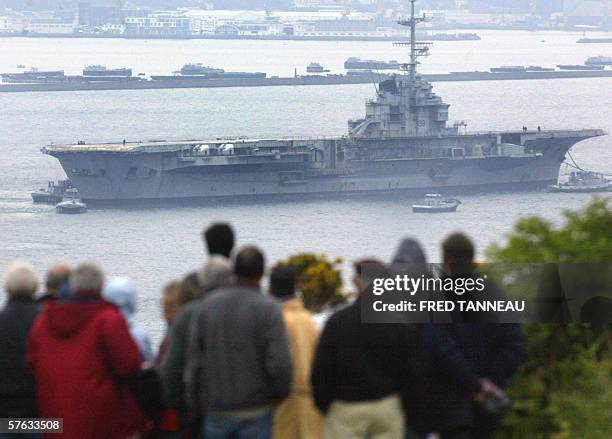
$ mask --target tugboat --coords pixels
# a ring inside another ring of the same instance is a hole
[[[605,178],[605,175],[601,173],[590,171],[576,171],[570,173],[569,178],[567,182],[548,186],[548,192],[583,193],[602,192],[607,192],[612,191],[612,181]]]
[[[76,188],[72,188],[65,191],[64,197],[62,201],[56,205],[56,209],[57,213],[70,214],[78,214],[87,212],[87,206],[78,196],[78,192]]]
[[[49,181],[46,189],[44,188],[39,189],[39,191],[34,192],[30,193],[34,203],[56,204],[62,201],[65,191],[72,188],[72,185],[69,179],[64,180],[60,180],[57,182]]]
[[[423,204],[413,204],[412,209],[414,213],[432,213],[455,212],[461,203],[459,200],[451,198],[443,198],[441,194],[426,194]]]

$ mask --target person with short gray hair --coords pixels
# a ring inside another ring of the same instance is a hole
[[[38,278],[33,268],[30,264],[21,261],[17,261],[10,265],[5,274],[4,281],[5,289],[9,296],[22,295],[32,295],[36,292],[38,285]]]
[[[203,293],[207,292],[226,284],[233,278],[233,268],[231,262],[227,258],[220,255],[211,255],[208,259],[207,263],[197,272],[198,279]]]
[[[104,275],[101,269],[94,263],[86,262],[77,266],[75,270],[71,274],[69,278],[69,285],[72,293],[81,296],[95,296],[100,294],[104,285]]]
[[[0,418],[31,417],[37,417],[35,390],[35,380],[26,362],[26,348],[30,329],[40,309],[34,298],[38,283],[37,275],[31,265],[24,262],[15,262],[7,270],[4,277],[4,286],[8,296],[7,304],[0,311]]]

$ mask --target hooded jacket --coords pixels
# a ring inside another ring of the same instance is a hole
[[[277,439],[316,439],[321,437],[321,416],[314,404],[310,379],[311,369],[319,337],[319,331],[310,313],[305,308],[301,299],[295,297],[283,302],[283,315],[287,328],[292,355],[293,371],[293,379],[291,389],[291,395],[280,404],[275,410],[272,438]]]
[[[122,439],[145,429],[145,419],[132,395],[121,381],[127,377],[134,376],[140,369],[141,359],[139,351],[130,334],[124,318],[115,306],[101,300],[90,299],[86,301],[50,302],[33,325],[29,341],[27,357],[36,379],[39,416],[45,418],[63,418],[63,438],[68,439]]]
[[[143,361],[153,363],[154,356],[149,337],[145,329],[138,325],[134,321],[134,317],[136,310],[136,288],[132,280],[128,278],[115,278],[108,283],[103,292],[104,298],[118,307],[125,318],[132,336],[139,348]]]

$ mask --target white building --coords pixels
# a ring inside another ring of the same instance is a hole
[[[24,29],[25,18],[22,14],[9,9],[7,9],[2,17],[0,17],[0,32],[5,33],[21,33]]]
[[[106,24],[101,27],[101,31],[104,33],[111,34],[119,35],[125,33],[125,26],[121,24]]]
[[[31,18],[24,23],[24,30],[30,33],[49,34],[69,34],[74,33],[76,28],[74,22],[62,22],[61,20],[53,18]]]
[[[219,21],[216,17],[206,16],[196,16],[189,18],[190,28],[190,33],[198,35],[207,35],[214,34],[216,29],[219,25]]]
[[[171,12],[155,12],[143,17],[125,17],[125,34],[150,35],[187,35],[191,34],[190,25],[190,19],[182,14]]]
[[[386,38],[404,36],[407,34],[407,30],[394,23],[384,22],[380,22],[373,20],[354,20],[338,19],[336,20],[320,20],[309,22],[299,22],[293,23],[293,34],[297,36],[308,37],[337,37],[354,38],[358,37],[379,38]]]

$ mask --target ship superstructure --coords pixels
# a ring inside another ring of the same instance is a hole
[[[484,190],[502,187],[519,188],[538,186],[544,187],[557,181],[560,166],[568,150],[578,141],[605,134],[600,130],[571,130],[553,131],[520,129],[515,131],[467,133],[462,124],[448,126],[448,105],[417,72],[418,59],[429,52],[431,44],[416,41],[416,27],[425,17],[415,17],[414,0],[411,0],[411,16],[399,23],[411,27],[411,40],[407,44],[410,48],[410,59],[402,66],[403,72],[378,83],[375,98],[366,102],[365,117],[349,121],[347,134],[343,137],[312,139],[252,139],[234,138],[169,142],[131,142],[45,146],[43,152],[57,157],[68,176],[86,202],[96,202],[248,196],[261,195],[416,190],[438,192],[445,188],[477,187]]]

